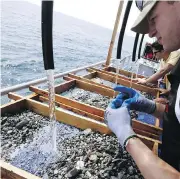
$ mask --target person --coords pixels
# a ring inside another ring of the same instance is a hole
[[[146,54],[145,57],[145,58],[150,59],[154,58],[153,57],[153,53],[150,52]]]
[[[168,77],[171,84],[171,90],[168,97],[169,101],[168,105],[157,103],[146,98],[131,88],[121,86],[117,86],[114,90],[119,91],[118,95],[108,107],[105,112],[105,121],[110,129],[114,132],[118,139],[120,144],[125,147],[135,161],[143,176],[148,179],[164,179],[168,178],[175,179],[180,178],[180,156],[180,119],[178,113],[180,109],[179,105],[180,101],[175,100],[177,94],[177,100],[179,100],[180,93],[180,60],[179,60]],[[145,34],[148,33],[150,37],[156,37],[159,43],[163,45],[165,51],[171,52],[180,49],[180,12],[179,14],[180,5],[180,1],[149,1],[137,1],[136,4],[141,11],[139,16],[131,29],[136,32]],[[163,132],[162,136],[161,159],[154,155],[152,151],[144,144],[138,138],[131,126],[131,120],[129,112],[132,109],[148,113],[153,115],[160,119],[163,119]],[[124,93],[128,95],[128,99],[121,100]]]
[[[171,71],[176,64],[178,60],[180,57],[180,53],[179,51],[175,51],[170,53],[171,52],[165,52],[162,45],[157,42],[157,41],[152,44],[152,46],[153,52],[158,60],[160,60],[160,70],[151,76],[152,77],[146,78],[137,78],[132,81],[142,84],[153,83],[157,83],[157,81],[165,76],[165,80],[167,88],[168,89],[170,89],[170,84],[168,80],[166,75]]]

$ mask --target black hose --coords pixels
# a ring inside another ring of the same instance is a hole
[[[133,1],[131,0],[129,0],[127,4],[123,20],[122,25],[119,36],[117,50],[117,59],[121,59],[122,44],[123,43],[124,35],[125,30],[129,14],[132,4]]]
[[[136,33],[135,39],[134,42],[133,50],[132,59],[133,63],[136,59],[136,53],[138,41],[139,37],[139,33]]]
[[[138,59],[140,59],[141,55],[141,50],[144,37],[145,34],[142,34],[141,41],[140,41],[138,55]]]
[[[42,39],[42,48],[43,54],[44,66],[45,70],[52,69],[54,69],[53,49],[52,33],[53,15],[53,1],[42,1],[42,14],[41,21]]]

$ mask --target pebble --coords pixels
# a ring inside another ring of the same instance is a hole
[[[130,175],[132,175],[134,170],[134,169],[131,165],[128,169]]]
[[[22,113],[18,113],[14,115],[12,114],[4,114],[6,115],[1,117],[3,122],[1,122],[1,142],[4,144],[8,141],[8,144],[4,145],[3,144],[2,152],[1,154],[2,158],[8,162],[12,160],[11,155],[15,149],[20,147],[21,144],[29,143],[33,140],[33,136],[40,128],[38,125],[39,121],[37,124],[38,117],[35,118],[35,116],[41,116],[35,113],[27,110],[28,111],[23,111]],[[32,125],[32,124],[37,126],[37,127],[35,130],[28,126],[30,125],[28,124]],[[43,120],[49,121],[48,118],[44,117],[40,117],[44,119]],[[28,118],[31,117],[31,119]]]
[[[68,172],[67,175],[68,178],[75,178],[80,172],[81,171],[76,168],[74,168]]]
[[[94,162],[96,162],[98,159],[97,155],[94,154],[90,156],[89,159]]]
[[[20,130],[21,129],[26,126],[29,122],[28,120],[24,119],[24,120],[20,122],[17,124],[16,123],[16,128]]]
[[[83,170],[84,166],[84,162],[82,161],[77,161],[76,166],[77,169],[79,170]]]
[[[88,171],[86,171],[85,175],[90,178],[92,176],[90,172]]]
[[[54,175],[57,175],[58,174],[58,170],[56,168],[54,171]]]
[[[12,134],[14,132],[11,130],[6,133],[8,134]]]
[[[82,132],[86,135],[88,135],[93,131],[89,128],[85,130]]]
[[[125,172],[123,171],[122,171],[118,173],[118,179],[122,179],[123,175],[124,177]]]

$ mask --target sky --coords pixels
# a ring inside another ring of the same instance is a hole
[[[113,29],[120,0],[54,0],[54,10],[70,16],[90,22],[97,25],[111,29]],[[136,7],[134,2],[133,2],[126,29],[126,34],[130,36],[135,36],[135,33],[130,30],[130,29],[139,13],[139,11]],[[123,11],[122,11],[119,25],[119,29],[120,29],[122,21],[123,13],[124,13],[127,2],[127,0],[125,0],[124,3]],[[27,1],[40,6],[41,4],[41,0],[27,0]],[[148,39],[149,41],[149,39],[146,35],[146,39]]]

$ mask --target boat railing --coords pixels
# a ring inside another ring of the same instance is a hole
[[[18,91],[29,87],[31,85],[35,85],[39,84],[46,83],[47,79],[46,77],[43,78],[19,84],[9,87],[2,89],[1,88],[0,94],[1,92],[1,96],[7,95],[10,92]],[[59,73],[55,75],[54,76],[55,79],[60,78],[70,73],[75,73],[85,70],[87,68],[93,67],[105,64],[105,61],[101,61],[97,63],[91,65],[85,66],[78,68],[68,71],[61,73]],[[132,55],[127,55],[129,56],[126,56],[119,61],[120,64],[123,64],[119,68],[126,69],[128,61],[130,60],[131,56]],[[115,59],[112,59],[112,63],[113,61]],[[116,67],[116,64],[114,64],[115,66],[113,67]]]

